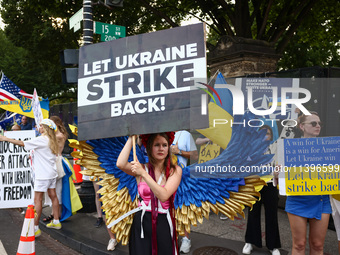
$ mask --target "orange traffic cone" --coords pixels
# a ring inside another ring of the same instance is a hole
[[[22,230],[19,244],[17,252],[17,255],[26,255],[30,254],[31,255],[35,255],[35,241],[34,222],[34,218],[35,214],[34,207],[33,205],[29,205],[27,209],[23,226]]]
[[[83,182],[82,174],[80,173],[81,169],[80,165],[79,165],[75,163],[78,159],[79,158],[74,158],[73,163],[74,161],[73,166],[74,171],[76,178],[77,179],[72,181],[76,184],[79,184]],[[74,151],[78,151],[75,149],[74,147]]]

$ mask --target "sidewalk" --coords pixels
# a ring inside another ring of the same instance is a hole
[[[94,227],[96,220],[96,213],[78,213],[62,223],[62,230],[49,229],[44,226],[47,224],[41,222],[41,229],[65,245],[83,254],[99,255],[104,254],[128,255],[128,246],[117,245],[115,251],[107,251],[106,249],[109,239],[105,226],[98,228]],[[212,253],[203,253],[202,249],[196,250],[204,247],[215,246],[228,249],[234,251],[229,253],[225,250],[218,254],[242,254],[242,250],[244,243],[244,236],[246,228],[246,220],[241,218],[237,218],[233,221],[229,219],[227,220],[220,220],[218,215],[211,213],[209,220],[204,219],[203,224],[200,224],[196,227],[192,227],[190,238],[192,242],[192,246],[189,255],[210,254],[216,254],[216,252]],[[287,214],[281,209],[279,209],[279,224],[282,247],[280,250],[282,255],[287,255],[291,248],[291,234]],[[325,243],[324,254],[327,255],[338,253],[336,232],[328,229]],[[271,253],[265,248],[255,248],[252,253],[254,255],[270,255]],[[51,208],[46,206],[43,210],[42,218],[50,214]],[[264,224],[262,228],[264,231]],[[245,212],[247,216],[247,210]]]

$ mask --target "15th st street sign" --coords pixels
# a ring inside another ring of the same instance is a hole
[[[113,25],[99,22],[94,22],[94,33],[99,34],[101,34],[101,41],[109,41],[114,40],[120,38],[122,38],[126,36],[126,30],[124,26]]]

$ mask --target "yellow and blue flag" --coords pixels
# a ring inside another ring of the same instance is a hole
[[[213,143],[218,144],[221,148],[225,149],[230,141],[232,133],[232,128],[231,123],[233,120],[233,110],[232,108],[233,100],[231,92],[227,88],[223,88],[223,85],[226,85],[227,83],[221,72],[219,72],[216,79],[215,84],[214,92],[212,97],[208,105],[209,117],[209,128],[203,129],[198,129],[197,131],[206,137],[210,139]],[[219,124],[214,123],[214,120],[220,120]],[[220,100],[214,100],[215,96]]]
[[[8,111],[16,113],[27,116],[27,117],[34,118],[34,115],[32,109],[32,95],[27,94],[26,92],[22,90],[17,86],[8,78],[3,74],[0,81],[0,108],[4,109]],[[40,102],[41,107],[43,116],[44,119],[49,117],[49,99],[42,99]]]

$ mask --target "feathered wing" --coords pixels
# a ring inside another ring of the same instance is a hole
[[[234,128],[232,136],[227,148],[216,158],[204,163],[189,166],[183,169],[182,179],[175,196],[175,204],[177,223],[177,231],[184,236],[184,230],[190,233],[190,225],[196,226],[197,222],[202,223],[204,217],[208,219],[210,210],[216,213],[220,212],[232,219],[238,214],[244,216],[243,210],[245,206],[252,206],[260,195],[254,188],[265,185],[264,181],[248,172],[240,172],[241,166],[257,166],[267,164],[271,159],[273,155],[263,154],[269,143],[264,141],[265,131],[258,132],[256,128],[247,128],[242,126],[242,128]],[[98,191],[102,195],[103,209],[106,214],[108,225],[120,217],[138,206],[137,197],[137,184],[135,178],[125,173],[116,167],[116,161],[128,137],[112,138],[87,141],[71,141],[70,146],[81,151],[73,152],[72,156],[81,159],[78,163],[87,169],[81,173],[103,179],[98,183],[103,187]],[[130,230],[134,215],[130,215],[111,228],[118,241],[125,245],[127,244]],[[234,166],[235,171],[227,171],[215,178],[209,173],[199,175],[194,169],[212,166]],[[140,162],[144,164],[144,159],[137,145],[137,155]],[[246,116],[242,119],[246,121],[251,117]],[[128,160],[132,160],[132,152]],[[261,174],[258,170],[256,173]]]
[[[251,176],[243,178],[210,179],[190,178],[190,167],[184,168],[181,182],[175,197],[175,204],[177,223],[177,230],[180,235],[184,235],[184,229],[190,234],[190,225],[197,226],[197,222],[202,223],[204,218],[209,219],[210,210],[216,214],[221,213],[233,220],[238,213],[244,217],[243,210],[245,206],[251,207],[257,201],[256,197],[260,197],[260,193],[255,190],[255,186],[262,186],[267,184],[257,176]]]
[[[70,146],[79,150],[72,153],[72,156],[79,159],[77,163],[87,168],[80,173],[84,174],[101,180],[98,183],[101,187],[98,192],[102,195],[100,199],[103,205],[102,208],[105,213],[108,225],[120,217],[138,206],[137,195],[137,185],[135,177],[129,175],[117,168],[116,163],[118,157],[127,140],[127,137],[116,137],[118,138],[98,139],[99,140],[84,141],[70,140]],[[124,245],[128,243],[129,234],[133,219],[133,214],[120,221],[111,228],[111,231],[116,234],[116,239]],[[142,163],[144,163],[144,159],[137,145],[137,159]],[[133,157],[131,153],[128,161],[132,161]]]
[[[258,175],[270,174],[264,166],[272,160],[273,155],[264,153],[270,142],[264,140],[265,134],[265,130],[257,131],[257,128],[246,126],[248,125],[239,124],[239,126],[234,126],[231,139],[226,149],[216,158],[206,162],[189,166],[183,169],[182,179],[177,191],[175,198],[175,206],[177,217],[177,230],[179,234],[184,235],[184,229],[190,234],[190,225],[196,226],[197,222],[202,223],[204,217],[208,219],[210,210],[217,214],[220,212],[233,220],[238,213],[244,217],[243,210],[245,206],[251,207],[257,200],[261,194],[255,190],[259,186],[267,185]],[[247,115],[235,117],[235,123],[243,123],[247,123],[252,117],[252,115],[246,114]]]

